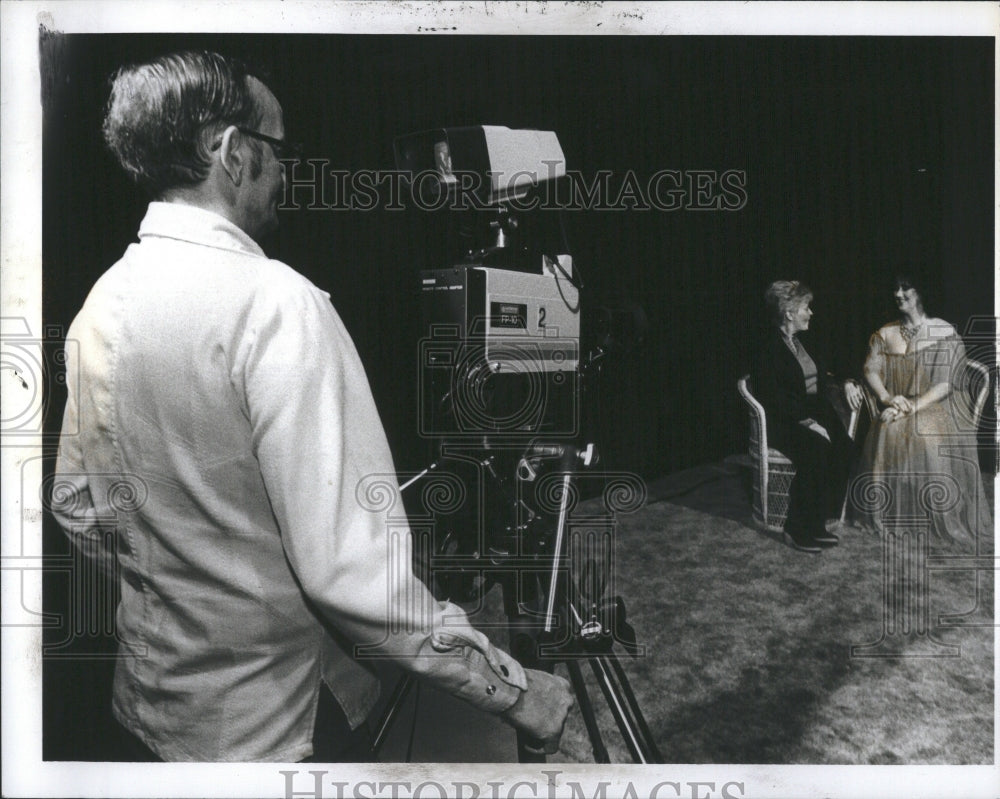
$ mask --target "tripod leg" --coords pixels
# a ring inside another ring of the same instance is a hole
[[[610,763],[610,758],[607,749],[604,744],[579,664],[576,660],[571,659],[566,661],[567,668],[588,734],[596,763]]]
[[[658,752],[648,735],[648,729],[643,721],[639,726],[633,716],[641,717],[638,707],[629,702],[617,680],[616,675],[609,666],[605,656],[595,656],[590,659],[591,666],[634,762],[641,763],[662,762]]]
[[[632,715],[646,744],[647,754],[653,763],[659,763],[664,762],[632,689],[626,674],[617,655],[612,652],[604,657],[610,662],[615,673],[624,698],[631,709]]]
[[[383,745],[388,732],[409,692],[415,683],[415,678],[409,674],[404,674],[397,683],[380,720],[371,745],[371,749],[374,760]]]

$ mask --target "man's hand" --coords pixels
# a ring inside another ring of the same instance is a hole
[[[569,682],[561,677],[537,670],[525,669],[527,688],[519,697],[514,705],[501,714],[502,718],[520,731],[537,740],[540,753],[552,754],[558,751],[559,743],[568,713],[575,701]]]

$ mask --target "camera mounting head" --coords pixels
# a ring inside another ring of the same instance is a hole
[[[556,134],[550,131],[513,129],[503,126],[472,126],[433,129],[397,137],[394,143],[396,167],[406,175],[415,198],[435,203],[445,194],[472,194],[480,205],[497,205],[525,195],[531,188],[566,175],[565,159]]]

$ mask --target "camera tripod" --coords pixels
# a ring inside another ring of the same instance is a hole
[[[634,763],[663,763],[615,647],[633,656],[639,652],[634,631],[627,621],[625,604],[621,596],[606,597],[609,563],[600,564],[600,558],[577,558],[579,547],[570,548],[569,519],[578,465],[588,466],[595,458],[591,445],[582,451],[565,444],[545,445],[531,444],[517,456],[510,448],[492,448],[488,442],[473,457],[494,490],[486,497],[484,518],[508,520],[502,531],[481,542],[456,570],[442,569],[431,575],[436,594],[459,600],[484,595],[494,583],[500,585],[511,653],[524,667],[551,671],[561,662],[567,669],[596,763],[611,762],[581,665],[586,660]],[[405,674],[398,682],[376,727],[372,750],[376,756],[416,680]],[[546,762],[537,742],[518,730],[517,747],[519,762]],[[448,530],[434,549],[445,558],[466,547]],[[542,507],[526,502],[520,487],[536,482],[548,497]],[[406,488],[440,466],[436,463],[401,488]]]

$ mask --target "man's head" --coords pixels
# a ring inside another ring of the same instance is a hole
[[[283,172],[274,145],[266,143],[267,138],[282,140],[284,135],[281,107],[271,92],[240,63],[209,52],[183,52],[160,57],[148,63],[124,67],[114,75],[103,131],[107,144],[127,173],[156,199],[177,199],[202,205],[224,215],[256,239],[278,224],[276,211],[283,189]]]

